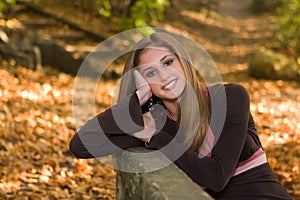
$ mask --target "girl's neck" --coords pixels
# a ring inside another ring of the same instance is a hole
[[[171,101],[173,102],[167,101],[163,101],[164,104],[171,115],[176,122],[178,119],[178,111],[179,101]]]

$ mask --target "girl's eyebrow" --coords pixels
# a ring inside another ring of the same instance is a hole
[[[164,55],[160,60],[161,64],[168,56],[172,56],[174,54],[166,54],[168,55]],[[150,64],[147,68],[142,71],[142,73],[146,73],[144,72],[146,71],[152,68],[152,67]]]
[[[171,54],[168,54],[164,56],[160,59],[160,62],[164,62],[162,61],[169,56],[170,56],[174,55],[170,53]]]
[[[151,69],[153,67],[151,65],[149,66],[145,69],[144,69],[142,73],[144,74],[146,71]]]

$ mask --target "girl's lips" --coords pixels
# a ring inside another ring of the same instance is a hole
[[[175,79],[169,82],[161,88],[164,89],[162,90],[168,91],[172,90],[175,86],[177,82],[177,79]]]

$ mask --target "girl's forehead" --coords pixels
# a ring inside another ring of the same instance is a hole
[[[144,48],[141,53],[142,53],[142,54],[150,51],[153,52],[157,52],[155,51],[162,52],[172,52],[170,50],[165,47],[158,47],[154,46],[150,46],[145,48]]]
[[[148,49],[141,53],[140,58],[140,63],[145,63],[149,62],[158,63],[163,61],[165,57],[167,57],[169,55],[174,55],[173,53],[168,50],[164,49],[154,49],[150,48],[152,49]]]

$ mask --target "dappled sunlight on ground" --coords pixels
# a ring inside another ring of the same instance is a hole
[[[84,89],[89,85],[88,79],[81,94],[73,99],[73,85],[76,80],[71,76],[46,68],[44,73],[36,72],[20,67],[14,67],[9,63],[1,61],[0,68],[0,199],[8,197],[12,199],[20,196],[38,199],[42,198],[55,199],[115,199],[115,172],[111,169],[94,160],[85,160],[75,159],[68,150],[68,142],[77,129],[72,110],[72,101],[96,92],[96,96],[92,97],[95,104],[82,100],[78,106],[86,106],[85,109],[93,114],[100,112],[112,105],[112,98],[115,94],[115,81],[100,81],[97,88],[93,84],[88,92]],[[271,166],[279,179],[291,194],[300,199],[300,121],[300,87],[299,83],[285,81],[259,80],[249,77],[247,71],[249,59],[254,52],[266,44],[268,40],[272,39],[274,28],[272,16],[257,16],[245,11],[245,1],[232,0],[233,4],[226,4],[227,0],[223,0],[218,12],[211,11],[208,17],[207,12],[183,9],[176,16],[173,10],[168,11],[163,23],[153,23],[155,25],[179,32],[197,41],[210,55],[221,72],[224,82],[235,82],[243,85],[248,90],[251,100],[251,110],[264,148]],[[92,49],[94,44],[85,44],[86,50]],[[87,120],[90,116],[85,116],[87,112],[82,112],[82,119]],[[71,52],[76,50],[77,46],[67,46]],[[65,10],[60,8],[59,13]]]
[[[89,196],[113,199],[115,194],[115,175],[111,168],[105,167],[95,160],[77,160],[68,151],[68,142],[75,131],[75,122],[72,116],[72,93],[74,78],[63,73],[57,73],[58,75],[46,75],[22,68],[12,68],[4,64],[0,70],[0,97],[1,107],[0,111],[1,125],[0,133],[1,175],[0,194],[12,197],[20,195],[37,197],[41,195],[56,198],[68,198]],[[267,153],[270,163],[275,172],[290,193],[295,194],[299,191],[299,169],[300,131],[299,120],[300,107],[298,103],[300,99],[300,86],[294,82],[259,80],[249,79],[239,83],[245,86],[249,92],[251,100],[251,110],[255,119],[260,137]],[[115,88],[114,81],[100,82],[96,90],[95,105],[85,104],[87,111],[96,105],[99,113],[112,104],[112,98]]]
[[[47,75],[19,67],[13,67],[3,62],[0,65],[0,159],[0,199],[22,197],[56,199],[88,199],[91,197],[103,199],[115,199],[115,172],[110,168],[104,166],[96,160],[85,160],[75,159],[70,153],[68,149],[68,144],[70,139],[75,132],[75,121],[72,114],[72,93],[74,78],[66,74],[56,72],[46,71]],[[106,98],[102,98],[102,102],[96,101],[96,103],[106,105],[110,104]],[[101,95],[106,96],[102,90]],[[87,104],[85,109],[90,109]],[[101,87],[106,87],[103,83]],[[110,87],[108,84],[106,90]]]

